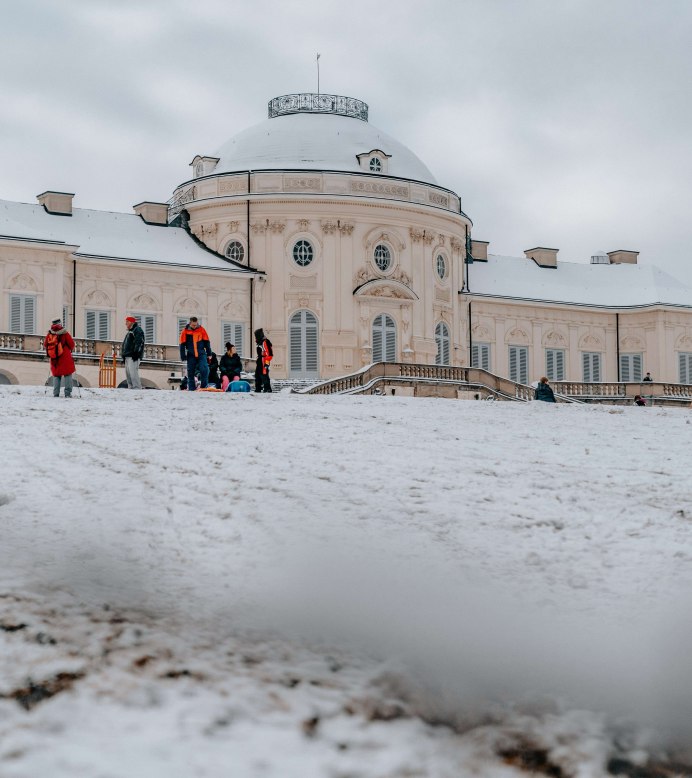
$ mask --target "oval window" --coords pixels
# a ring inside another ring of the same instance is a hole
[[[436,271],[438,276],[440,280],[444,280],[446,276],[447,272],[446,261],[443,255],[438,255],[436,259]]]
[[[375,247],[374,254],[374,260],[376,265],[380,271],[384,272],[388,270],[391,264],[391,253],[388,247],[383,244],[379,244]]]
[[[298,240],[293,248],[293,259],[299,266],[304,267],[310,264],[313,259],[313,248],[309,241],[305,240]]]

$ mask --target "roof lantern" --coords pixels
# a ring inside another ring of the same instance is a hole
[[[590,264],[599,264],[610,265],[610,259],[605,251],[600,250],[592,254],[590,260]]]
[[[362,101],[351,97],[318,93],[298,93],[274,97],[268,104],[268,118],[273,118],[285,115],[300,113],[334,114],[356,118],[368,122],[368,105]]]

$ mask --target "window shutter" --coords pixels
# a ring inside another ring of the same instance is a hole
[[[303,359],[302,352],[302,312],[298,312],[291,317],[290,326],[290,368],[291,372],[300,373],[302,370],[302,363]]]
[[[479,346],[474,344],[471,350],[471,366],[477,368],[479,367]]]
[[[519,383],[526,385],[528,382],[528,348],[522,347],[519,351]]]
[[[182,317],[178,317],[177,320],[178,336],[178,340],[182,332],[188,324],[189,319]]]
[[[63,306],[62,311],[62,320],[65,327],[68,327],[69,311],[69,307],[67,306]]]
[[[86,311],[86,319],[85,334],[87,339],[96,340],[96,311]]]
[[[12,295],[10,298],[10,332],[15,333],[21,333],[21,297]]]
[[[633,380],[630,376],[630,355],[620,355],[620,378],[622,382],[629,382]]]
[[[107,311],[98,311],[98,340],[109,340],[109,327],[110,313]]]
[[[393,320],[389,316],[385,316],[385,360],[388,362],[396,362],[396,326]]]
[[[678,356],[679,358],[679,382],[682,384],[692,384],[692,353],[688,353],[680,352]]]
[[[518,381],[518,349],[513,346],[509,346],[509,376],[512,381]]]
[[[222,324],[222,342],[225,349],[225,342],[230,342],[234,345],[239,356],[243,357],[244,350],[243,345],[243,324],[241,323],[224,321]]]
[[[318,370],[318,342],[317,321],[315,316],[311,312],[306,312],[305,318],[306,322],[305,331],[305,368],[306,372],[316,373]]]
[[[592,367],[593,381],[598,383],[601,379],[600,358],[600,353],[593,353],[592,356]]]
[[[35,331],[35,297],[25,296],[23,299],[24,303],[23,332],[29,334],[33,334]]]
[[[588,383],[592,381],[591,372],[591,367],[590,354],[585,352],[582,353],[583,369],[583,381]]]
[[[564,351],[558,349],[555,353],[555,377],[553,380],[561,381],[565,380],[564,359]]]
[[[633,354],[632,357],[632,381],[638,382],[642,380],[643,375],[642,371],[642,367],[643,359],[641,354]]]
[[[382,345],[383,325],[383,316],[381,315],[375,319],[373,326],[372,339],[372,356],[373,362],[379,362],[383,361]]]
[[[556,352],[553,350],[546,350],[546,376],[551,380],[555,380],[556,366]]]

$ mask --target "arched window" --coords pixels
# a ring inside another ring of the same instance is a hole
[[[447,273],[447,265],[445,257],[441,254],[438,254],[436,258],[436,271],[437,275],[440,280],[445,280]]]
[[[232,240],[228,245],[225,252],[225,256],[233,261],[241,263],[244,259],[244,253],[245,255],[243,244],[236,240]]]
[[[397,353],[396,342],[396,325],[392,317],[386,314],[381,314],[375,318],[373,323],[372,336],[372,356],[373,362],[395,362]]]
[[[373,157],[370,161],[369,165],[369,169],[373,172],[382,172],[382,164],[381,160],[377,157]]]
[[[308,310],[300,310],[292,315],[289,322],[289,373],[292,378],[317,378],[319,374],[318,345],[318,322],[316,316]]]
[[[313,261],[313,249],[311,243],[306,240],[298,240],[293,247],[293,259],[299,266],[304,267],[308,266]]]
[[[450,340],[448,327],[443,321],[437,324],[435,331],[435,338],[437,346],[436,365],[450,365]]]

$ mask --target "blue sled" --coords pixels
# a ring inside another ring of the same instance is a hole
[[[250,392],[251,388],[250,384],[246,381],[241,380],[239,381],[234,381],[230,382],[225,392]]]

